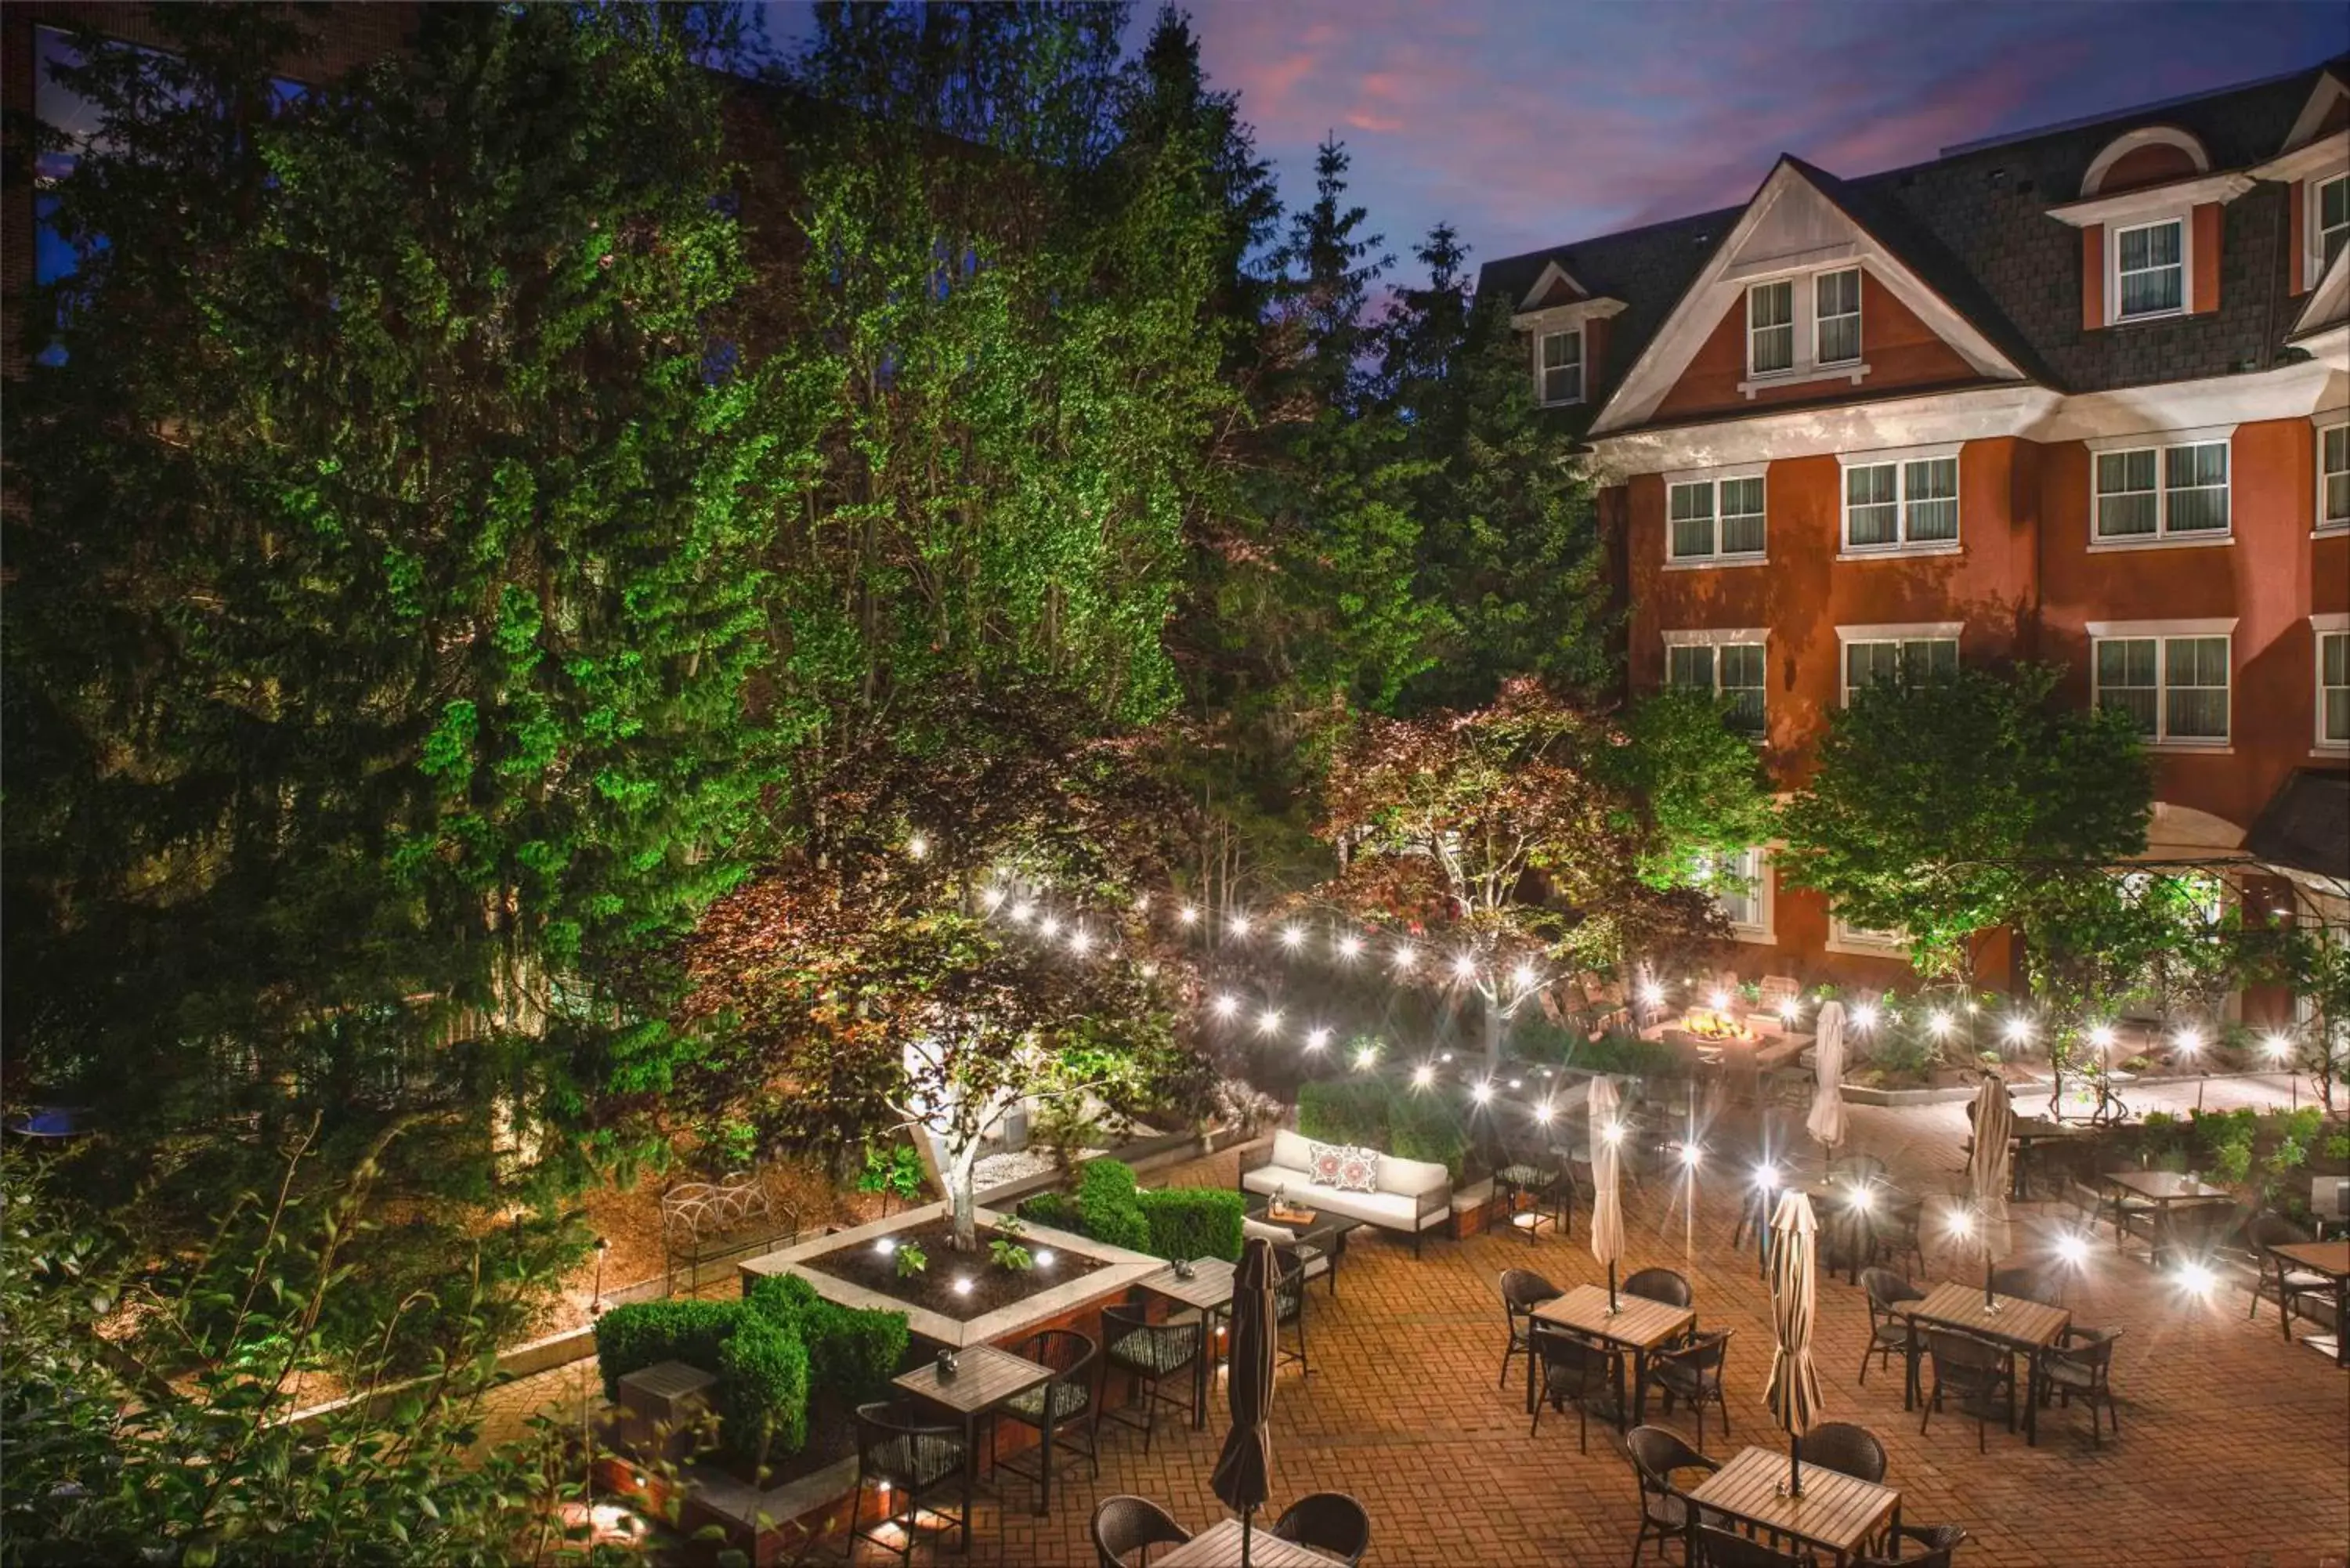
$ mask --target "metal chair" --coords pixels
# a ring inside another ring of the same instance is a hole
[[[1915,1260],[1917,1272],[1925,1272],[1921,1233],[1926,1199],[1894,1189],[1880,1189],[1865,1214],[1870,1258],[1895,1261]]]
[[[2102,1407],[2116,1438],[2118,1435],[2117,1409],[2110,1384],[2111,1354],[2120,1333],[2079,1325],[2067,1328],[2060,1344],[2046,1354],[2042,1371],[2043,1387],[2067,1407],[2075,1397],[2090,1406],[2094,1443],[2102,1448],[2098,1412]]]
[[[1831,1422],[1814,1427],[1801,1440],[1801,1455],[1804,1461],[1872,1483],[1881,1482],[1887,1469],[1887,1454],[1881,1441],[1866,1428],[1852,1423]]]
[[[1556,1286],[1533,1271],[1512,1269],[1503,1271],[1499,1277],[1499,1290],[1504,1305],[1508,1339],[1496,1386],[1507,1388],[1511,1357],[1528,1349],[1527,1332],[1534,1308],[1564,1293]]]
[[[1897,1550],[1901,1542],[1914,1542],[1924,1549],[1917,1554],[1889,1557],[1865,1555],[1853,1559],[1849,1568],[1952,1568],[1956,1548],[1969,1537],[1965,1529],[1953,1524],[1922,1525],[1904,1524],[1892,1532]]]
[[[2009,1428],[2013,1428],[2016,1395],[2012,1355],[2005,1347],[1965,1334],[1929,1329],[1925,1334],[1926,1354],[1934,1372],[1932,1390],[1924,1400],[1920,1431],[1922,1437],[1947,1391],[1958,1393],[1962,1411],[1970,1399],[1975,1402],[1972,1412],[1978,1419],[1978,1453],[1985,1451],[1985,1432],[1991,1402],[2004,1397]]]
[[[1990,1278],[1991,1288],[1996,1293],[2050,1305],[2061,1305],[2061,1292],[2036,1268],[2020,1266],[1993,1271]]]
[[[1625,1435],[1622,1447],[1635,1471],[1643,1512],[1632,1565],[1637,1568],[1648,1541],[1685,1540],[1692,1511],[1686,1491],[1673,1481],[1676,1472],[1692,1468],[1711,1474],[1721,1466],[1669,1429],[1641,1425]]]
[[[1816,1568],[1817,1559],[1808,1552],[1786,1552],[1700,1519],[1690,1521],[1685,1541],[1685,1553],[1689,1568]]]
[[[1116,1495],[1103,1500],[1093,1512],[1090,1530],[1097,1555],[1097,1568],[1134,1568],[1128,1561],[1128,1555],[1159,1544],[1178,1544],[1191,1541],[1192,1535],[1158,1504],[1147,1499],[1131,1495]]]
[[[1196,1414],[1196,1394],[1188,1384],[1181,1398],[1167,1393],[1163,1384],[1177,1374],[1189,1372],[1204,1351],[1202,1321],[1199,1319],[1153,1323],[1139,1307],[1106,1307],[1102,1313],[1107,1365],[1126,1371],[1134,1380],[1145,1413],[1139,1422],[1122,1409],[1106,1410],[1107,1418],[1144,1432],[1147,1454],[1154,1434],[1157,1407],[1163,1403],[1183,1410],[1187,1416]]]
[[[1001,1415],[1039,1431],[1039,1464],[1033,1472],[1014,1458],[998,1457],[995,1468],[1038,1482],[1037,1515],[1049,1512],[1051,1478],[1050,1449],[1052,1444],[1087,1459],[1093,1476],[1098,1478],[1099,1349],[1091,1338],[1075,1330],[1055,1329],[1035,1333],[1016,1347],[1015,1354],[1054,1370],[1055,1376],[1046,1384],[1007,1399],[998,1407]],[[1071,1439],[1078,1428],[1084,1434],[1082,1449]]]
[[[1301,1376],[1310,1376],[1311,1368],[1307,1352],[1305,1317],[1305,1261],[1296,1250],[1276,1250],[1275,1311],[1274,1335],[1277,1366],[1293,1361],[1301,1366]],[[1282,1346],[1281,1330],[1294,1325],[1296,1336],[1296,1349],[1293,1352]]]
[[[1877,1358],[1881,1365],[1895,1353],[1905,1355],[1905,1373],[1911,1342],[1909,1324],[1901,1309],[1910,1302],[1923,1299],[1925,1293],[1900,1275],[1880,1267],[1863,1270],[1859,1280],[1866,1293],[1870,1324],[1870,1338],[1861,1365],[1859,1381],[1864,1386],[1871,1358]]]
[[[2256,1318],[2262,1288],[2272,1288],[2279,1301],[2280,1327],[2286,1341],[2291,1343],[2294,1303],[2300,1297],[2331,1298],[2334,1287],[2329,1277],[2297,1268],[2272,1250],[2279,1246],[2305,1242],[2311,1239],[2302,1228],[2282,1216],[2272,1213],[2256,1216],[2247,1227],[2246,1241],[2257,1272],[2247,1318]],[[2336,1332],[2350,1331],[2350,1325],[2340,1325]]]
[[[1367,1549],[1372,1528],[1366,1509],[1356,1498],[1341,1492],[1310,1493],[1291,1505],[1272,1527],[1276,1538],[1315,1548],[1354,1565]]]
[[[1728,1436],[1731,1431],[1722,1386],[1727,1347],[1735,1331],[1724,1329],[1693,1336],[1679,1346],[1659,1354],[1651,1364],[1651,1375],[1664,1394],[1664,1412],[1669,1416],[1676,1399],[1686,1401],[1695,1412],[1698,1443],[1701,1448],[1704,1437],[1704,1408],[1709,1402],[1721,1407],[1723,1435]]]
[[[969,1551],[972,1502],[964,1434],[959,1424],[938,1424],[911,1406],[878,1402],[858,1407],[855,1413],[859,1472],[849,1529],[852,1537],[861,1536],[910,1562],[920,1514],[925,1511],[950,1522],[959,1534],[962,1549]],[[924,1500],[951,1484],[961,1489],[962,1507],[958,1512],[941,1510]],[[869,1488],[875,1491],[883,1511],[869,1531],[861,1522],[862,1502]],[[892,1541],[882,1530],[893,1526],[902,1532],[902,1544]]]
[[[1578,1451],[1587,1453],[1587,1421],[1595,1407],[1609,1421],[1615,1418],[1613,1386],[1621,1355],[1567,1333],[1535,1324],[1530,1327],[1529,1354],[1540,1360],[1544,1375],[1531,1412],[1530,1436],[1538,1430],[1541,1409],[1546,1402],[1556,1412],[1572,1404],[1578,1411]]]
[[[1624,1281],[1622,1290],[1624,1293],[1681,1307],[1690,1307],[1693,1299],[1690,1284],[1685,1277],[1677,1272],[1661,1267],[1639,1270]]]

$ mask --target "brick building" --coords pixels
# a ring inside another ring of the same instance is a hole
[[[1631,688],[1693,683],[1731,699],[1783,787],[1799,784],[1829,715],[1859,682],[2014,657],[2063,663],[2078,699],[2127,708],[2157,753],[2151,858],[2222,863],[2238,896],[2338,925],[2350,909],[2350,61],[2293,76],[1950,150],[1931,162],[1849,180],[1784,156],[1746,204],[1490,263],[1478,286],[1511,300],[1539,399],[1586,431],[1627,623]],[[1742,970],[1888,983],[1904,973],[1899,933],[1849,929],[1816,894],[1781,885],[1764,845],[1746,856],[1749,895],[1726,901],[1743,946],[1726,960]]]

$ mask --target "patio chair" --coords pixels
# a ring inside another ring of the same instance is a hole
[[[1923,1299],[1925,1293],[1898,1274],[1887,1269],[1872,1267],[1861,1272],[1860,1282],[1866,1292],[1871,1334],[1861,1365],[1859,1381],[1864,1386],[1871,1358],[1882,1364],[1894,1354],[1905,1355],[1905,1372],[1911,1342],[1908,1322],[1902,1310],[1908,1303]]]
[[[1651,1375],[1664,1394],[1663,1411],[1669,1416],[1676,1399],[1685,1401],[1695,1412],[1698,1443],[1701,1449],[1704,1437],[1704,1408],[1709,1402],[1721,1407],[1723,1436],[1731,1435],[1731,1427],[1722,1387],[1727,1348],[1735,1330],[1724,1329],[1693,1336],[1679,1346],[1659,1355],[1651,1363]]]
[[[1347,1493],[1326,1491],[1309,1494],[1291,1505],[1274,1524],[1273,1532],[1277,1538],[1316,1549],[1354,1565],[1368,1548],[1371,1528],[1367,1511],[1357,1500]]]
[[[1493,1197],[1506,1225],[1523,1233],[1530,1245],[1534,1243],[1542,1220],[1550,1219],[1555,1234],[1570,1239],[1576,1188],[1568,1150],[1544,1146],[1533,1149],[1505,1139],[1503,1144],[1503,1158],[1493,1173]],[[1527,1221],[1520,1224],[1519,1199],[1522,1194],[1533,1200]]]
[[[1692,1293],[1687,1279],[1676,1271],[1661,1268],[1649,1268],[1636,1272],[1623,1282],[1622,1293],[1680,1307],[1687,1307],[1692,1304]]]
[[[849,1531],[910,1562],[914,1548],[919,1516],[926,1511],[951,1523],[966,1552],[970,1546],[971,1503],[964,1434],[960,1423],[939,1423],[912,1405],[879,1402],[859,1406],[855,1412],[858,1469]],[[961,1490],[961,1511],[943,1510],[927,1500],[951,1487]],[[868,1490],[874,1491],[881,1512],[870,1530],[862,1525],[862,1503]],[[897,1541],[890,1540],[889,1526],[901,1532]]]
[[[1929,1329],[1924,1334],[1927,1357],[1933,1370],[1932,1390],[1922,1402],[1921,1436],[1925,1433],[1935,1411],[1940,1407],[1946,1391],[1959,1395],[1961,1410],[1977,1417],[1979,1453],[1985,1451],[1985,1433],[1992,1402],[2004,1398],[2009,1427],[2013,1428],[2016,1395],[2012,1355],[2005,1347],[1965,1334]]]
[[[2068,1327],[2059,1344],[2045,1355],[2042,1374],[2044,1388],[2067,1407],[2076,1397],[2090,1407],[2094,1444],[2103,1447],[2097,1411],[2102,1407],[2116,1438],[2118,1435],[2117,1408],[2109,1381],[2113,1348],[2121,1333],[2077,1325]]]
[[[1511,1359],[1517,1354],[1527,1351],[1527,1331],[1534,1308],[1562,1294],[1561,1290],[1539,1274],[1528,1270],[1511,1269],[1501,1272],[1498,1287],[1504,1306],[1508,1337],[1497,1386],[1507,1388]]]
[[[1688,1568],[1816,1568],[1817,1559],[1807,1551],[1785,1551],[1700,1519],[1690,1524],[1685,1542]]]
[[[2257,1272],[2247,1318],[2256,1318],[2262,1289],[2272,1289],[2278,1297],[2280,1325],[2286,1342],[2291,1343],[2294,1303],[2302,1297],[2332,1298],[2334,1285],[2329,1277],[2298,1268],[2274,1252],[2274,1247],[2306,1242],[2312,1239],[2304,1230],[2282,1215],[2269,1213],[2256,1216],[2247,1227],[2246,1239]]]
[[[1871,1483],[1881,1483],[1889,1464],[1884,1444],[1869,1430],[1853,1423],[1831,1422],[1814,1427],[1801,1440],[1802,1460]]]
[[[1827,1162],[1825,1172],[1828,1180],[1845,1182],[1856,1186],[1874,1186],[1883,1184],[1888,1179],[1889,1168],[1884,1160],[1872,1155],[1854,1153],[1836,1156]]]
[[[1995,1293],[2049,1305],[2061,1305],[2061,1291],[2038,1269],[2027,1265],[1994,1270],[1990,1278],[1991,1288]]]
[[[1016,1457],[998,1457],[995,1468],[1038,1482],[1037,1515],[1049,1512],[1050,1483],[1042,1445],[1049,1443],[1087,1459],[1093,1476],[1098,1478],[1099,1348],[1090,1337],[1074,1330],[1055,1329],[1034,1333],[1014,1349],[1015,1354],[1055,1371],[1052,1381],[1006,1400],[999,1407],[1001,1415],[1040,1434],[1039,1462],[1032,1471]],[[1083,1447],[1074,1440],[1082,1432]]]
[[[1638,1568],[1647,1543],[1653,1539],[1660,1543],[1686,1538],[1691,1511],[1685,1492],[1673,1479],[1679,1470],[1694,1469],[1711,1474],[1721,1466],[1669,1429],[1649,1426],[1634,1427],[1622,1439],[1626,1455],[1635,1470],[1642,1512],[1633,1563]]]
[[[1097,1557],[1097,1568],[1134,1568],[1128,1557],[1157,1544],[1180,1544],[1191,1540],[1191,1532],[1182,1527],[1163,1507],[1147,1499],[1132,1495],[1116,1495],[1103,1500],[1093,1511],[1090,1529]]]
[[[1157,1408],[1164,1403],[1190,1415],[1195,1413],[1195,1392],[1188,1374],[1203,1352],[1203,1324],[1199,1318],[1153,1323],[1139,1307],[1105,1307],[1102,1315],[1107,1365],[1128,1373],[1144,1410],[1139,1421],[1124,1408],[1107,1410],[1105,1416],[1115,1422],[1144,1432],[1147,1454],[1154,1434]],[[1165,1385],[1172,1378],[1185,1390],[1180,1397],[1168,1393]]]
[[[1587,1453],[1587,1423],[1595,1409],[1612,1422],[1616,1414],[1613,1388],[1622,1354],[1538,1323],[1530,1325],[1529,1354],[1539,1359],[1543,1376],[1532,1413],[1530,1436],[1538,1431],[1541,1410],[1544,1403],[1559,1413],[1571,1403],[1578,1412],[1578,1452]]]
[[[2183,1256],[2209,1265],[2229,1253],[2242,1253],[2245,1247],[2244,1233],[2251,1217],[2234,1201],[2221,1200],[2173,1206],[2157,1219],[2156,1244],[2175,1259]]]
[[[1917,1272],[1925,1272],[1921,1236],[1926,1199],[1895,1189],[1880,1189],[1864,1216],[1867,1232],[1867,1242],[1872,1260],[1915,1261]]]
[[[1276,1251],[1276,1277],[1274,1288],[1276,1366],[1293,1361],[1301,1366],[1301,1376],[1311,1376],[1306,1345],[1305,1259],[1295,1250]],[[1282,1329],[1290,1327],[1295,1329],[1296,1347],[1294,1353],[1282,1345]]]
[[[1919,1525],[1904,1524],[1892,1532],[1894,1544],[1898,1550],[1903,1542],[1916,1542],[1922,1550],[1914,1554],[1886,1557],[1865,1555],[1853,1559],[1849,1568],[1952,1568],[1957,1547],[1968,1538],[1968,1532],[1954,1524]]]

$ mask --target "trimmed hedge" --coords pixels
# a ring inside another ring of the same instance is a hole
[[[1033,1223],[1084,1234],[1083,1218],[1074,1198],[1065,1194],[1048,1191],[1035,1195],[1019,1202],[1016,1211],[1020,1218]]]
[[[1099,1158],[1082,1166],[1078,1175],[1076,1202],[1085,1234],[1097,1241],[1134,1251],[1151,1251],[1150,1224],[1138,1199],[1138,1186],[1133,1169],[1121,1161]]]
[[[1098,1158],[1080,1168],[1076,1197],[1054,1193],[1037,1194],[1019,1205],[1019,1215],[1036,1223],[1071,1231],[1106,1243],[1169,1259],[1219,1258],[1236,1261],[1241,1254],[1246,1199],[1240,1192],[1206,1189],[1139,1189],[1132,1168],[1114,1159]]]
[[[795,1326],[754,1308],[739,1312],[736,1330],[720,1347],[717,1366],[723,1406],[722,1439],[729,1451],[759,1465],[771,1458],[795,1454],[806,1445],[811,1375],[809,1349]]]
[[[1141,1190],[1136,1195],[1147,1221],[1150,1239],[1146,1251],[1169,1260],[1211,1258],[1237,1261],[1242,1251],[1246,1199],[1241,1192],[1217,1189],[1187,1188]]]
[[[736,1331],[743,1311],[742,1303],[685,1299],[615,1305],[595,1321],[594,1331],[598,1364],[608,1398],[617,1399],[620,1377],[664,1361],[674,1360],[715,1372],[723,1343]]]
[[[1444,1164],[1454,1184],[1462,1181],[1470,1138],[1461,1117],[1450,1097],[1408,1093],[1393,1095],[1388,1106],[1388,1141],[1384,1148],[1400,1158]]]
[[[1298,1131],[1315,1141],[1367,1147],[1399,1158],[1443,1163],[1456,1183],[1461,1180],[1470,1141],[1457,1108],[1442,1095],[1402,1089],[1379,1077],[1306,1083],[1297,1094]]]

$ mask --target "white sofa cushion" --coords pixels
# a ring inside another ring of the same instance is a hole
[[[1415,1160],[1382,1154],[1378,1161],[1378,1185],[1380,1190],[1414,1198],[1439,1191],[1450,1186],[1450,1172],[1443,1163]]]
[[[1244,1189],[1266,1195],[1285,1189],[1293,1202],[1320,1211],[1324,1210],[1367,1223],[1408,1231],[1430,1228],[1450,1219],[1450,1204],[1435,1204],[1425,1215],[1419,1212],[1419,1194],[1382,1190],[1371,1193],[1352,1193],[1312,1181],[1309,1170],[1273,1164],[1248,1170],[1241,1179]],[[1428,1162],[1402,1161],[1402,1165],[1424,1171]],[[1382,1156],[1380,1162],[1383,1174],[1389,1165],[1397,1163]],[[1440,1164],[1431,1167],[1441,1179],[1445,1169]]]

